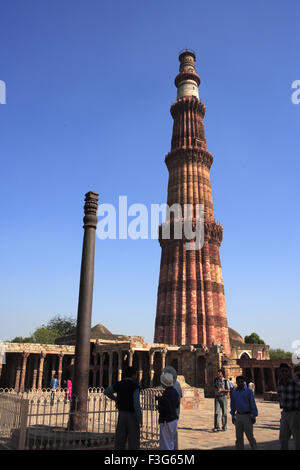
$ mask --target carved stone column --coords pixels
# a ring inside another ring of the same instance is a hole
[[[19,392],[20,381],[21,371],[21,358],[19,355],[16,360],[16,369],[15,380],[15,384],[14,388],[16,392]]]
[[[123,359],[123,355],[122,351],[118,351],[118,381],[121,381],[122,379],[122,373]]]
[[[271,368],[272,378],[272,387],[273,391],[276,391],[277,386],[276,379],[275,371],[274,367]]]
[[[93,355],[93,364],[92,375],[93,373],[92,382],[92,387],[96,387],[97,370],[97,362],[98,354],[94,352]]]
[[[30,354],[28,353],[30,352],[23,352],[22,357],[22,367],[20,385],[20,392],[23,392],[24,390],[25,381],[26,373],[27,360]]]
[[[151,351],[151,350],[149,351],[150,357],[149,355],[150,375],[150,387],[153,387],[153,381],[155,372],[154,369],[154,359],[155,351]]]
[[[108,376],[108,385],[110,386],[112,385],[112,381],[113,365],[113,352],[111,351],[108,352],[109,357],[109,361]]]
[[[162,357],[162,368],[161,373],[163,373],[163,371],[166,365],[166,360],[167,350],[166,348],[161,351]]]
[[[86,431],[88,423],[87,418],[87,406],[89,379],[90,355],[90,344],[91,322],[93,293],[94,273],[95,237],[95,232],[97,225],[98,194],[93,192],[89,192],[85,194],[84,217],[84,233],[82,254],[78,310],[77,319],[74,376],[72,395],[75,398],[71,400],[70,429],[80,431]]]
[[[51,368],[52,366],[51,373],[51,380],[57,372],[56,369],[56,362],[57,356],[55,355],[53,355],[51,362]]]
[[[143,377],[143,358],[142,353],[143,355],[142,351],[139,355],[138,353],[138,379],[139,385],[142,381]]]
[[[102,388],[103,386],[103,369],[104,353],[102,352],[98,355],[100,356],[99,367],[99,387]]]
[[[60,352],[59,358],[58,373],[58,383],[59,383],[58,388],[60,391],[61,387],[62,370],[62,368],[64,353],[62,352]]]
[[[36,356],[34,356],[33,363],[33,367],[32,384],[32,390],[36,390],[37,385],[37,381],[38,365],[38,357]]]
[[[132,349],[129,349],[128,363],[129,367],[132,367],[133,361],[134,349],[130,348]]]
[[[41,390],[42,388],[42,383],[44,368],[44,362],[46,355],[47,354],[43,351],[42,350],[40,357],[39,369],[38,380],[38,390]]]
[[[250,367],[251,379],[251,380],[254,384],[254,371],[252,367]]]

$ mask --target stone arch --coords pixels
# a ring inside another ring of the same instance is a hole
[[[240,354],[239,359],[251,359],[251,356],[248,351],[242,351]]]

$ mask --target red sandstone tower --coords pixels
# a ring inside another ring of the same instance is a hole
[[[159,239],[162,250],[156,316],[154,342],[179,345],[194,344],[204,344],[209,347],[214,343],[223,343],[225,353],[230,354],[230,347],[219,249],[222,239],[222,226],[215,221],[214,217],[210,176],[210,170],[213,160],[212,154],[207,150],[203,121],[206,107],[199,99],[198,92],[200,78],[195,71],[195,52],[186,50],[179,55],[180,71],[175,80],[177,90],[177,100],[171,107],[171,114],[174,120],[171,148],[165,159],[169,173],[168,194],[167,202],[169,206],[179,204],[184,214],[183,205],[190,204],[193,209],[193,227],[197,221],[196,204],[204,205],[204,243],[201,249],[187,250],[187,238],[176,239],[174,235],[174,218],[167,219],[166,223],[171,225],[171,238],[163,239],[161,225]],[[180,221],[184,225],[184,215]]]

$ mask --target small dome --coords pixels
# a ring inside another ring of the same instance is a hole
[[[91,328],[91,338],[100,338],[108,336],[113,336],[113,335],[105,326],[100,323]]]
[[[245,343],[243,338],[238,332],[231,328],[228,328],[229,336],[230,341],[234,341],[237,342],[244,344]]]

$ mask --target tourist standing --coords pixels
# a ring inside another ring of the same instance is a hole
[[[216,432],[220,431],[219,423],[220,419],[220,415],[222,414],[222,431],[226,431],[227,427],[227,400],[229,392],[229,385],[227,380],[225,379],[224,374],[222,369],[218,369],[218,376],[215,380],[214,384],[215,390],[214,415],[214,427],[213,431]]]
[[[251,380],[248,385],[248,388],[252,390],[253,394],[255,393],[255,385]]]
[[[294,438],[296,450],[300,450],[300,383],[299,379],[294,379],[291,375],[291,370],[288,364],[282,363],[279,369],[280,377],[278,382],[277,389],[280,407],[282,409],[281,416],[279,441],[280,439],[281,450],[288,450],[288,443],[292,434]]]
[[[137,450],[140,446],[140,427],[142,424],[142,413],[140,405],[140,388],[137,382],[137,371],[135,367],[128,367],[125,371],[125,378],[113,385],[106,388],[104,392],[105,395],[112,400],[116,401],[116,405],[119,412],[118,415],[115,438],[115,450],[125,450],[127,440],[128,442],[128,450]]]
[[[232,378],[229,378],[228,384],[229,386],[230,394],[234,388],[234,383]]]
[[[71,399],[72,387],[72,383],[71,379],[67,379],[66,383],[66,387],[67,389],[65,393],[65,401],[67,401]]]
[[[237,386],[231,393],[231,409],[232,421],[236,429],[236,450],[244,450],[244,433],[245,433],[250,444],[252,450],[256,450],[257,446],[253,431],[253,426],[256,421],[256,418],[258,414],[253,392],[250,388],[246,387],[244,383],[245,382],[244,377],[240,376],[236,378]]]
[[[177,412],[179,405],[179,395],[174,386],[173,374],[166,372],[161,375],[161,383],[165,389],[161,397],[158,397],[159,424],[160,426],[160,450],[174,450],[178,419]]]
[[[180,384],[177,379],[177,372],[174,367],[170,366],[166,366],[163,371],[163,373],[168,372],[166,373],[171,373],[173,377],[174,383],[173,385],[179,396],[179,405],[176,411],[178,419],[179,421],[180,409],[180,401],[182,397],[183,396],[182,391]],[[175,440],[174,450],[178,450],[178,429],[176,429],[176,433]]]
[[[51,405],[53,405],[54,401],[55,394],[59,385],[59,383],[57,375],[55,374],[52,378],[50,382],[51,392]]]

